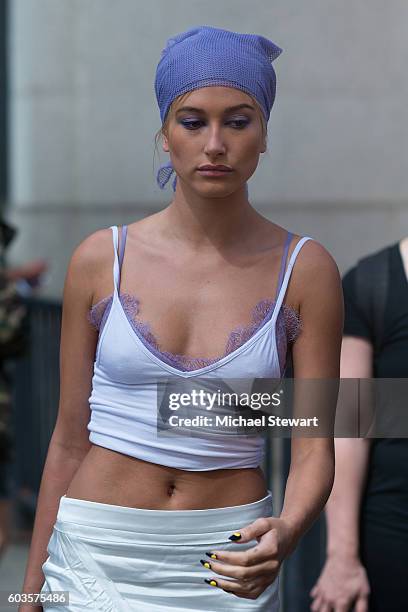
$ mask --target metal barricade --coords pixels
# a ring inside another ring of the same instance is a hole
[[[59,398],[59,355],[61,316],[61,303],[56,301],[33,299],[24,300],[28,307],[30,336],[28,349],[24,357],[16,361],[14,373],[13,402],[13,424],[15,443],[15,478],[18,490],[34,493],[32,503],[34,507],[49,443],[56,420]]]

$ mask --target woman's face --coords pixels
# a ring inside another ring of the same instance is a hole
[[[212,86],[194,90],[178,104],[169,120],[167,135],[163,135],[163,150],[170,153],[173,167],[179,178],[195,190],[203,194],[218,194],[227,195],[237,190],[252,176],[258,164],[260,154],[266,150],[266,144],[259,115],[251,99],[245,92],[230,87]],[[215,165],[221,164],[233,169],[218,176],[205,174],[197,168],[206,164]]]

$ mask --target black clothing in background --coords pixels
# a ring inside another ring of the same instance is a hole
[[[408,438],[372,439],[368,475],[362,502],[360,521],[360,557],[367,571],[371,589],[369,612],[401,612],[408,609]],[[384,316],[384,333],[381,349],[373,361],[374,378],[408,378],[408,283],[398,243],[389,247],[390,263],[390,276]],[[373,341],[373,324],[366,319],[356,303],[355,280],[355,267],[343,277],[345,308],[344,335],[357,336]]]

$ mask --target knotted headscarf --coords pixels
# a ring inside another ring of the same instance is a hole
[[[276,76],[272,63],[283,51],[271,41],[260,35],[239,33],[208,26],[197,26],[168,39],[157,67],[155,81],[155,92],[163,125],[172,101],[180,95],[202,87],[215,86],[227,86],[241,90],[253,96],[259,104],[267,122],[275,99],[276,87]],[[157,176],[157,183],[163,190],[174,170],[170,161],[160,167]],[[175,191],[177,176],[173,181],[173,191]]]

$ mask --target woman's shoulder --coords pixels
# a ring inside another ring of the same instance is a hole
[[[296,251],[295,260],[291,274],[292,293],[301,296],[307,293],[311,290],[315,292],[331,286],[341,284],[341,279],[339,269],[334,258],[328,249],[318,240],[309,234],[300,234],[275,224],[275,233],[277,227],[281,234],[280,240],[283,244],[286,240],[289,232],[291,236],[288,252],[288,261]]]
[[[333,257],[327,248],[320,242],[310,234],[299,234],[281,226],[275,226],[278,227],[282,234],[282,242],[286,240],[289,233],[290,235],[289,253],[289,258],[300,244],[296,259],[297,263],[297,267],[301,267],[313,270],[322,266],[331,266],[336,265]]]
[[[299,260],[302,261],[304,266],[308,268],[312,272],[322,268],[331,268],[335,267],[337,270],[337,265],[334,258],[328,249],[320,242],[311,236],[306,235],[297,237],[296,244],[304,238],[310,238],[303,243],[301,250],[302,255]]]
[[[269,230],[275,234],[280,233],[280,243],[285,243],[289,233],[291,235],[288,253],[290,257],[295,250],[298,244],[302,242],[301,247],[298,251],[297,258],[297,267],[307,268],[313,272],[322,267],[333,267],[337,268],[337,264],[328,249],[320,242],[310,234],[299,234],[275,223],[270,222]]]
[[[342,287],[340,271],[335,260],[327,248],[318,241],[314,239],[306,241],[298,254],[297,261],[292,273],[293,277],[292,282],[292,287],[298,297],[298,301],[300,305],[301,312],[305,313],[305,307],[309,308],[313,312],[327,308],[332,309],[337,312],[340,321],[342,308]]]
[[[110,228],[102,228],[93,232],[84,238],[74,249],[71,260],[88,268],[93,268],[104,264],[109,259],[110,261],[114,257],[112,231]]]
[[[110,227],[97,230],[86,236],[74,249],[68,265],[65,284],[67,288],[71,287],[77,297],[82,295],[86,303],[90,306],[93,302],[94,295],[100,292],[104,295],[111,290],[112,282],[112,269],[114,258],[113,235]]]

